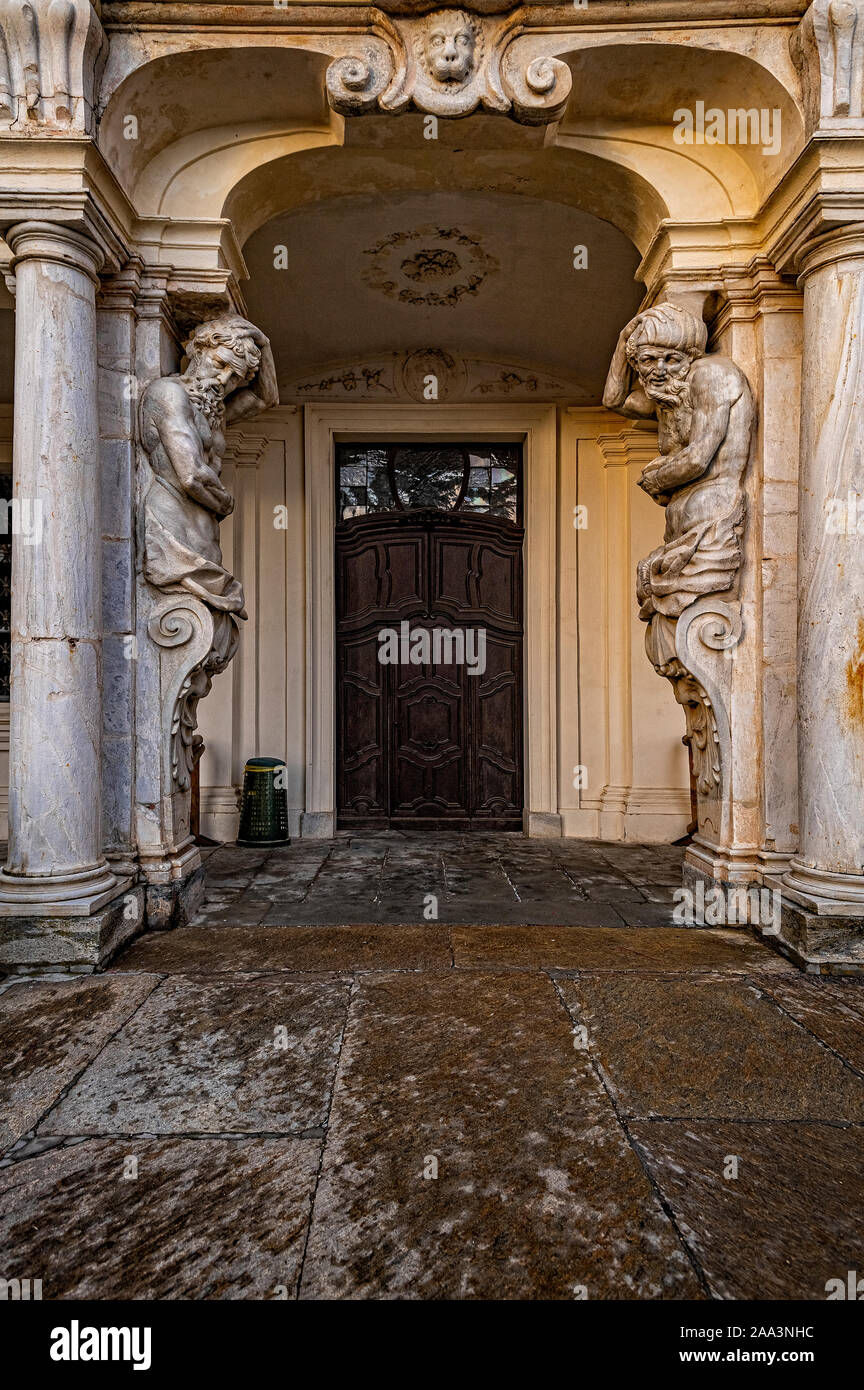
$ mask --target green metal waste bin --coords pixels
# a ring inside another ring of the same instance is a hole
[[[240,846],[261,847],[289,844],[287,794],[284,783],[286,771],[284,761],[269,757],[255,757],[245,763],[239,833],[236,843]]]

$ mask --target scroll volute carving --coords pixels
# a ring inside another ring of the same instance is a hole
[[[665,302],[635,317],[621,332],[606,384],[604,405],[629,417],[657,419],[660,453],[644,468],[639,484],[666,513],[664,542],[638,565],[637,592],[640,619],[647,624],[646,651],[657,672],[671,681],[687,718],[687,732],[701,797],[719,796],[728,759],[728,691],[730,667],[725,658],[742,638],[741,613],[737,592],[747,508],[744,486],[755,422],[755,406],[746,376],[733,361],[717,354],[706,354],[707,332],[704,322],[679,306]]]
[[[518,19],[467,8],[439,10],[392,20],[380,13],[376,36],[362,49],[333,61],[327,73],[328,98],[333,109],[348,117],[372,112],[398,114],[411,109],[444,118],[462,118],[479,109],[505,115],[527,124],[546,124],[561,117],[573,84],[569,67],[557,58],[526,58],[524,64],[514,55],[513,41],[522,30]]]
[[[13,134],[41,126],[92,133],[97,83],[109,49],[96,6],[89,0],[0,0],[0,127]]]

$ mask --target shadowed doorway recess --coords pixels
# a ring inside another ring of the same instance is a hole
[[[337,679],[337,807],[340,827],[521,830],[523,817],[522,608],[521,444],[337,445],[336,605]]]

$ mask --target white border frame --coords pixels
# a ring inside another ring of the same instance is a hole
[[[338,439],[375,442],[441,439],[523,441],[524,573],[524,681],[525,834],[560,837],[557,758],[557,417],[556,406],[409,404],[383,406],[342,404],[304,407],[306,507],[306,640],[307,648],[306,785],[302,832],[303,838],[327,838],[335,834],[335,752],[335,501],[334,446]]]

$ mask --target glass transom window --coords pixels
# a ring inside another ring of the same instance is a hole
[[[520,520],[521,445],[517,443],[432,446],[414,443],[389,445],[343,444],[336,445],[338,519],[343,520],[373,514],[424,509],[491,516],[516,522]]]

